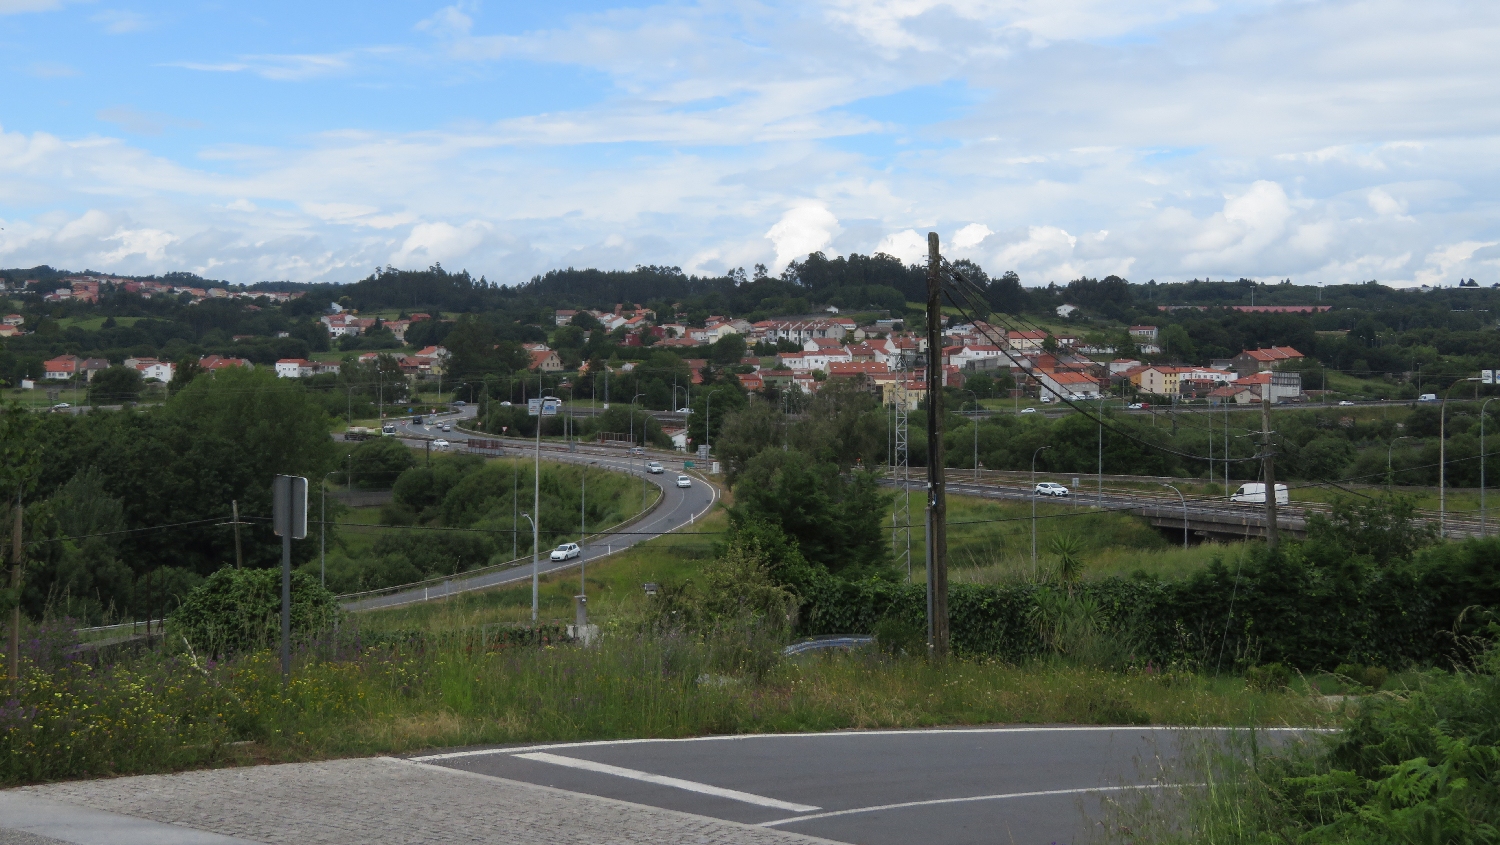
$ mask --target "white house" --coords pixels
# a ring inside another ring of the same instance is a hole
[[[159,361],[137,363],[136,368],[146,380],[154,380],[165,383],[170,382],[174,376],[175,368],[173,364]]]
[[[302,378],[312,375],[314,371],[314,364],[304,359],[280,359],[275,364],[276,375],[280,378]]]
[[[1059,398],[1075,401],[1100,398],[1100,391],[1098,379],[1082,373],[1068,372],[1034,372],[1034,376],[1042,386],[1042,396],[1051,399]]]

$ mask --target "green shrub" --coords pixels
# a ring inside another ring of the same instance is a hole
[[[1341,664],[1334,670],[1334,674],[1347,679],[1357,685],[1372,690],[1378,690],[1384,685],[1389,673],[1384,667],[1372,666],[1363,666],[1356,664]]]
[[[206,656],[219,655],[270,647],[280,642],[281,572],[275,569],[236,569],[224,568],[213,574],[189,594],[167,620],[168,632],[174,639],[181,637]],[[294,640],[304,641],[335,626],[343,614],[333,594],[321,586],[312,575],[294,570],[291,587],[291,626]]]
[[[1253,689],[1265,692],[1273,692],[1288,688],[1292,679],[1292,672],[1280,663],[1271,663],[1266,665],[1250,667],[1246,672],[1246,682]]]

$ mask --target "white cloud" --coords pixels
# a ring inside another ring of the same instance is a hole
[[[839,220],[821,203],[803,203],[795,206],[784,213],[778,222],[767,231],[765,237],[773,242],[776,254],[774,268],[777,273],[791,262],[823,249],[840,229]]]
[[[471,256],[475,250],[489,238],[493,229],[489,224],[478,221],[470,221],[458,227],[445,222],[425,223],[415,225],[399,250],[392,255],[391,262],[398,266],[425,266],[435,263],[461,261]]]
[[[63,4],[62,0],[0,0],[0,15],[17,14],[31,12],[51,11],[61,8]]]
[[[1453,286],[1461,277],[1465,279],[1469,261],[1480,249],[1498,245],[1500,241],[1479,242],[1475,241],[1464,241],[1443,246],[1427,255],[1423,267],[1415,272],[1415,279],[1418,284],[1437,286],[1442,285]]]
[[[181,61],[169,63],[169,66],[205,72],[224,73],[248,72],[266,79],[278,81],[299,81],[345,73],[351,69],[352,54],[331,54],[252,55],[240,57],[232,61],[204,62]]]
[[[952,245],[959,250],[969,250],[979,246],[987,237],[993,233],[986,225],[979,223],[971,223],[957,230],[952,239]]]
[[[898,258],[907,265],[926,264],[928,249],[927,237],[913,230],[908,229],[888,235],[879,242],[875,248],[875,252],[882,253]]]
[[[148,27],[149,23],[145,17],[137,13],[123,10],[105,10],[90,17],[93,22],[101,24],[109,34],[124,34],[140,31]]]

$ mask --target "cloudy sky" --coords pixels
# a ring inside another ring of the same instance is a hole
[[[509,284],[554,267],[672,264],[700,274],[764,263],[775,269],[813,249],[832,254],[883,251],[916,262],[929,230],[940,232],[949,256],[974,258],[993,274],[1014,268],[1029,285],[1116,273],[1135,281],[1249,277],[1306,283],[1499,281],[1500,5],[1492,0],[949,0],[731,0],[669,3],[405,2],[92,2],[0,0],[0,266],[53,265],[133,274],[185,270],[232,281],[354,281],[380,265],[461,267]]]

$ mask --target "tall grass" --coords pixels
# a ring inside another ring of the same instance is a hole
[[[351,632],[299,652],[290,685],[283,687],[275,655],[263,651],[212,664],[186,652],[156,652],[114,664],[25,660],[19,698],[0,708],[0,781],[7,784],[262,761],[287,761],[487,743],[1024,722],[1222,724],[1226,725],[1326,723],[1332,716],[1311,699],[1289,692],[1251,692],[1238,680],[1114,672],[1060,665],[1017,667],[982,661],[935,664],[871,652],[782,659],[778,641],[731,629],[700,637],[619,626],[594,646],[497,647],[472,634],[375,645]]]

